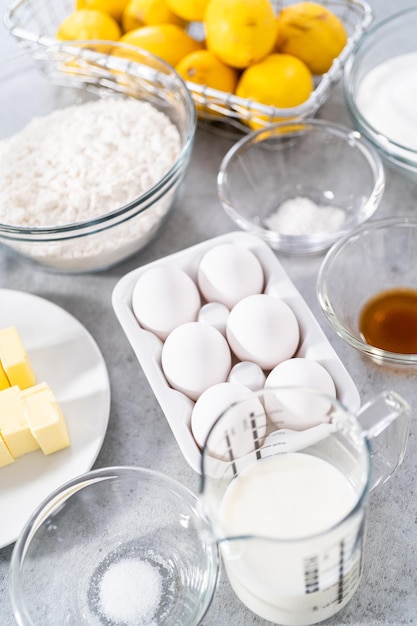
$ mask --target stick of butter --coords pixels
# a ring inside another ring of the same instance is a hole
[[[39,446],[45,455],[51,454],[70,446],[70,440],[64,415],[52,391],[47,383],[43,382],[22,391],[22,397],[26,406],[27,418],[31,431]]]
[[[39,445],[31,432],[27,418],[27,410],[19,387],[15,385],[0,391],[0,432],[3,439],[12,456],[16,458],[39,448]]]
[[[36,383],[36,377],[20,336],[16,328],[12,326],[0,329],[0,358],[4,371],[11,386],[17,385],[22,389],[32,386]]]

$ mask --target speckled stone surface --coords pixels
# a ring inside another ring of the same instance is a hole
[[[216,178],[218,166],[233,140],[199,128],[182,200],[156,241],[127,262],[103,273],[75,277],[50,274],[26,265],[0,250],[0,287],[27,291],[48,299],[70,312],[90,331],[101,349],[109,371],[112,395],[110,422],[102,449],[95,463],[94,468],[115,465],[137,465],[156,469],[168,474],[197,493],[200,479],[184,460],[171,431],[112,309],[111,295],[116,282],[129,270],[209,238],[235,230],[234,224],[224,215],[216,195]],[[406,459],[393,479],[371,494],[363,582],[351,602],[338,614],[325,623],[329,625],[394,626],[417,624],[417,428],[414,414]],[[384,389],[394,389],[410,402],[414,409],[417,405],[417,374],[383,369],[371,363],[333,334],[319,309],[315,294],[315,283],[322,256],[297,259],[280,256],[280,260],[311,308],[358,387],[363,403]],[[203,621],[203,626],[267,626],[267,622],[259,618],[246,609],[235,596],[222,571],[218,588],[209,611]],[[417,185],[387,169],[387,185],[378,215],[417,214]],[[11,626],[15,623],[8,596],[7,583],[10,558],[13,549],[13,545],[0,549],[0,626]],[[319,117],[351,126],[340,85],[320,112]],[[373,0],[374,16],[378,19],[414,2]],[[15,55],[19,50],[11,37],[0,26],[0,59]],[[7,2],[0,0],[0,10],[4,10]],[[1,518],[8,513],[0,510],[0,529]]]

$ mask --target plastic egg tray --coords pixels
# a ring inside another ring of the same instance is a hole
[[[360,407],[360,397],[356,386],[325,335],[310,309],[284,270],[269,246],[258,238],[247,233],[233,232],[212,239],[183,250],[133,270],[120,279],[113,291],[112,302],[115,313],[129,341],[159,403],[181,450],[187,462],[197,472],[201,471],[201,451],[193,437],[190,425],[194,402],[182,393],[174,389],[168,384],[161,367],[162,341],[149,331],[145,330],[139,325],[132,308],[132,294],[138,278],[156,264],[162,263],[175,265],[187,273],[196,282],[198,268],[200,261],[206,252],[213,247],[223,243],[235,243],[249,248],[256,256],[263,267],[265,278],[264,293],[273,295],[280,298],[290,306],[297,318],[300,330],[300,340],[298,348],[294,356],[316,360],[327,369],[335,384],[337,398],[354,413]]]

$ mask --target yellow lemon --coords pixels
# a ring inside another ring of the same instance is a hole
[[[314,88],[313,77],[307,66],[299,59],[291,55],[279,53],[274,53],[243,71],[236,88],[236,95],[242,98],[252,100],[264,105],[271,105],[278,108],[289,108],[297,106],[306,101]],[[253,128],[259,128],[263,124],[250,120],[249,125]],[[265,116],[260,116],[260,119],[264,119],[272,122],[281,119],[277,117],[271,120]]]
[[[205,27],[207,48],[227,64],[237,68],[244,68],[260,60],[272,51],[276,40],[277,24],[272,6],[268,0],[210,0],[205,14]]]
[[[56,33],[57,39],[64,40],[86,40],[101,39],[115,41],[119,39],[121,32],[119,25],[112,17],[105,13],[95,10],[83,9],[72,11],[60,24]]]
[[[77,9],[86,9],[97,10],[108,14],[112,17],[119,22],[121,19],[123,11],[128,1],[129,0],[76,0],[75,7]]]
[[[211,52],[208,50],[198,50],[187,55],[177,64],[176,69],[183,79],[218,90],[230,93],[234,93],[238,79],[238,72],[236,69],[226,65]]]
[[[187,21],[203,21],[207,5],[210,0],[167,0],[168,4],[172,11],[182,18]]]
[[[123,35],[120,40],[121,42],[142,48],[162,59],[172,66],[175,67],[183,57],[191,52],[202,48],[202,44],[198,42],[191,37],[179,26],[172,24],[160,24],[148,26],[138,28]],[[128,52],[120,51],[121,56],[128,56]]]
[[[333,61],[340,53],[347,43],[347,33],[343,22],[331,11],[324,6],[313,2],[301,2],[282,9],[277,17],[278,31],[276,46],[276,50],[294,55],[304,61],[314,75],[318,75],[327,72]]]
[[[186,25],[184,20],[177,15],[170,9],[166,0],[129,0],[127,5],[124,10],[122,18],[122,25],[124,32],[134,30],[142,26],[162,24],[163,23],[170,23],[182,26]]]

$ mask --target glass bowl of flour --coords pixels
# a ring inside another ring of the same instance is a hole
[[[196,116],[191,96],[179,75],[166,63],[143,51],[113,42],[69,42],[65,44],[53,44],[39,50],[33,60],[21,56],[2,63],[0,73],[3,86],[0,96],[0,243],[40,266],[56,271],[73,273],[102,270],[118,263],[137,252],[153,240],[176,204],[189,163],[196,127]]]
[[[417,7],[413,6],[402,10],[385,19],[375,23],[359,41],[345,67],[344,80],[344,91],[349,112],[356,127],[377,148],[387,164],[406,175],[414,181],[417,177],[417,111],[416,107],[417,89]]]
[[[197,496],[171,478],[155,471],[136,467],[115,467],[95,470],[68,482],[49,496],[34,513],[16,542],[12,557],[10,576],[11,601],[17,622],[20,626],[56,626],[60,624],[84,624],[92,626],[194,626],[202,620],[210,605],[216,586],[219,566],[217,544],[212,539],[208,523],[200,511]]]
[[[373,215],[379,205],[385,187],[385,176],[381,160],[376,150],[355,131],[323,120],[307,119],[298,121],[282,122],[245,136],[230,149],[221,163],[217,181],[219,198],[227,214],[240,228],[260,237],[277,251],[289,254],[314,254],[326,250],[336,241]]]

